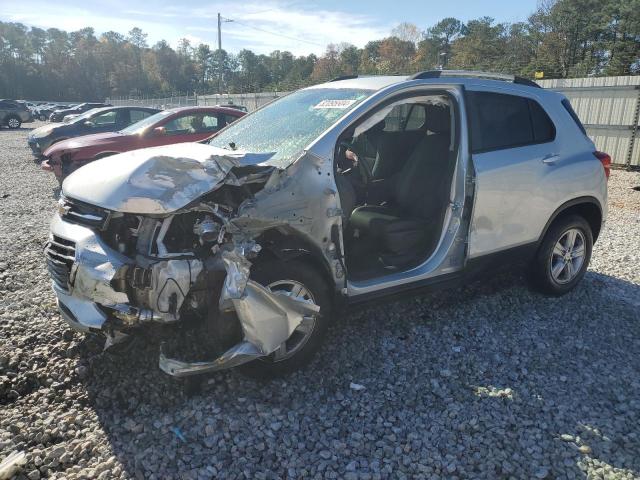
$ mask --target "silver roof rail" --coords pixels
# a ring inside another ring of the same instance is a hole
[[[479,71],[455,70],[432,70],[419,72],[409,77],[410,80],[449,77],[455,77],[476,78],[511,82],[517,84],[525,85],[538,88],[542,88],[535,82],[525,78],[514,75]]]

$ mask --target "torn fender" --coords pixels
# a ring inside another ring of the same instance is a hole
[[[231,299],[243,329],[245,340],[256,346],[263,355],[272,354],[284,341],[288,339],[306,316],[314,316],[319,314],[319,306],[313,303],[293,298],[285,294],[273,292],[254,281],[249,280],[246,285],[244,294],[241,298]]]
[[[244,335],[244,341],[236,345],[214,360],[206,362],[187,362],[169,358],[161,351],[159,362],[159,367],[170,375],[180,377],[217,371],[234,367],[273,353],[284,342],[288,339],[305,317],[318,315],[320,309],[316,304],[290,297],[282,293],[272,292],[256,282],[248,279],[241,297],[229,300],[236,312],[241,324]]]

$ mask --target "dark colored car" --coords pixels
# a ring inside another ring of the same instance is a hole
[[[33,117],[26,104],[26,103],[13,100],[8,100],[4,99],[0,101],[0,126],[6,126],[11,129],[16,129],[20,127],[22,123],[33,122]]]
[[[54,111],[49,117],[50,121],[55,122],[59,122],[63,120],[66,115],[75,114],[80,114],[92,109],[110,106],[109,104],[101,103],[82,103],[72,108],[68,108]]]
[[[246,114],[238,109],[211,107],[181,107],[162,111],[124,129],[116,132],[88,135],[55,143],[44,152],[45,159],[42,163],[42,169],[54,172],[60,182],[73,171],[89,162],[115,154],[143,148],[187,142],[197,142],[210,137],[228,124]]]
[[[246,107],[247,106],[230,103],[226,104],[220,104],[216,105],[216,106],[224,108],[230,108],[240,110],[246,113],[248,113],[248,108]]]
[[[91,110],[79,115],[68,123],[60,123],[43,126],[34,130],[29,134],[27,142],[35,157],[41,157],[43,152],[54,143],[70,138],[99,133],[118,131],[159,112],[160,110],[147,107],[107,107]]]
[[[47,121],[52,113],[57,110],[61,109],[72,108],[68,105],[62,105],[56,104],[46,103],[38,106],[35,110],[34,114],[36,118],[42,121]]]

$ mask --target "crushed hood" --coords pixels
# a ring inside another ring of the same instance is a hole
[[[270,154],[252,154],[244,152],[234,152],[198,143],[185,143],[137,150],[108,157],[90,163],[71,174],[63,183],[63,194],[68,197],[114,211],[139,214],[166,214],[174,212],[186,206],[204,194],[213,190],[222,183],[232,169],[237,166],[257,165],[267,160]]]

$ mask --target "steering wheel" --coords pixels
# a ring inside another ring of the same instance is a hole
[[[359,148],[352,143],[345,141],[340,142],[340,146],[344,149],[343,154],[345,154],[347,150],[351,151],[357,156],[359,160],[357,164],[359,171],[362,172],[363,182],[366,190],[373,177],[373,174],[368,163],[364,159],[364,155]]]

